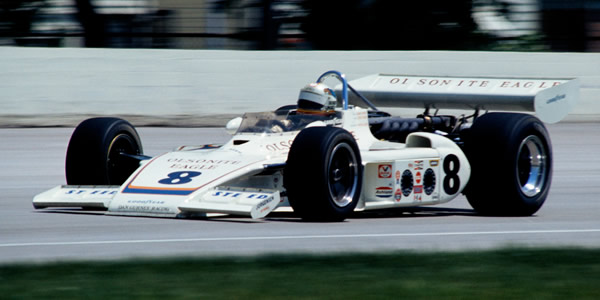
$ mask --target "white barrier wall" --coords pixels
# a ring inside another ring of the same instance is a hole
[[[249,111],[272,110],[280,106],[294,103],[301,87],[317,78],[324,71],[334,69],[344,72],[350,80],[376,73],[391,73],[411,75],[516,77],[549,78],[581,78],[581,99],[566,121],[600,121],[600,54],[570,53],[544,53],[393,51],[387,52],[365,51],[240,51],[60,48],[33,48],[1,47],[0,52],[0,126],[73,126],[88,116],[113,115],[123,116],[137,125],[160,125],[193,126],[222,125],[233,116]],[[414,111],[394,110],[393,112],[409,116]]]

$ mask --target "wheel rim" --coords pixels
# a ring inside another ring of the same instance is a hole
[[[530,135],[522,141],[519,148],[517,166],[517,178],[518,178],[521,191],[526,197],[533,197],[541,193],[546,183],[548,165],[547,158],[547,150],[542,141],[538,136]]]
[[[341,207],[348,206],[353,201],[357,188],[359,172],[359,168],[356,156],[351,146],[345,143],[340,143],[333,148],[328,164],[328,184],[330,196],[336,206]]]
[[[122,153],[129,154],[139,154],[137,145],[133,138],[126,134],[122,133],[117,135],[111,142],[108,150],[107,165],[108,180],[109,184],[122,184],[135,170],[140,165],[137,161],[129,159],[128,157],[122,155]]]

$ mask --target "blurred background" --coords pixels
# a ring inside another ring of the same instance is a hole
[[[360,0],[0,0],[0,45],[21,46],[141,48],[265,50],[468,50],[600,52],[600,0],[430,0],[408,1]]]

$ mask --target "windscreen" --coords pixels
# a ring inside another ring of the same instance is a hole
[[[325,115],[297,114],[294,110],[288,114],[281,114],[273,112],[248,113],[244,114],[242,122],[237,132],[238,133],[275,133],[295,131],[301,130],[311,123],[317,121],[323,121],[335,119],[336,114]]]

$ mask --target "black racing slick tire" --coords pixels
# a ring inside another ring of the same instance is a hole
[[[362,186],[362,163],[359,149],[353,136],[346,130],[334,127],[311,127],[301,131],[292,144],[284,171],[284,183],[289,201],[295,213],[305,220],[312,221],[324,221],[329,222],[342,221],[352,214],[359,200]]]
[[[130,123],[122,119],[102,117],[87,119],[78,125],[72,135],[67,149],[65,169],[67,184],[72,185],[121,185],[139,166],[139,161],[126,155],[142,155],[143,151],[141,142],[138,133]]]
[[[488,113],[476,119],[465,137],[465,152],[471,165],[472,171],[470,179],[464,193],[472,207],[479,213],[485,215],[518,216],[531,216],[539,210],[547,198],[551,183],[553,162],[551,142],[547,131],[543,123],[532,115],[512,113]]]

